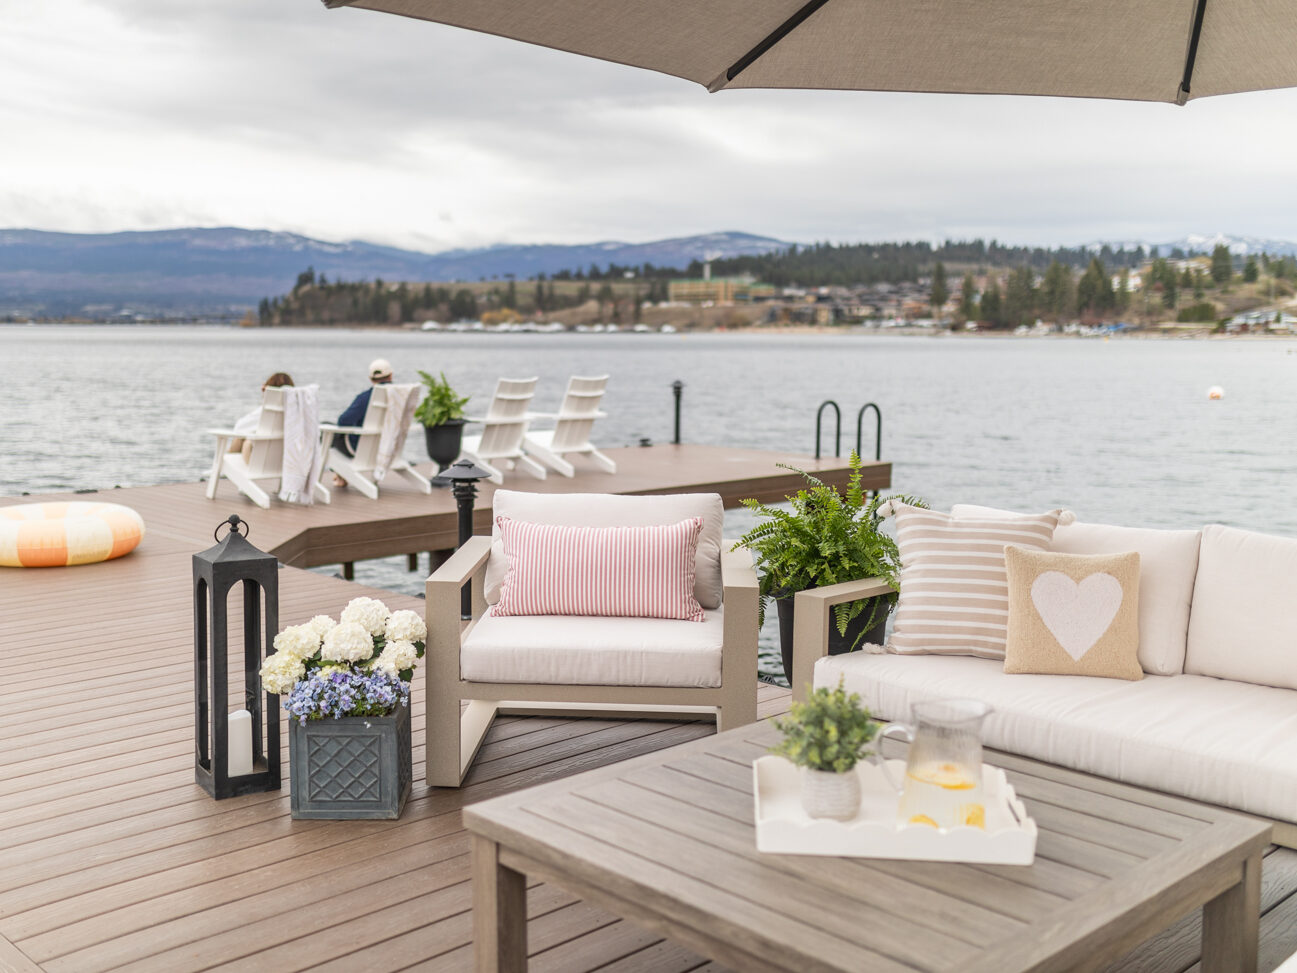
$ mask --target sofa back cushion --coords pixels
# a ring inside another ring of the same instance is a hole
[[[1190,673],[1297,690],[1297,612],[1293,608],[1293,579],[1297,577],[1297,539],[1279,537],[1211,524],[1204,529],[1189,625],[1185,671]]]
[[[696,549],[694,594],[703,609],[720,608],[722,596],[721,563],[723,504],[719,494],[682,494],[655,496],[624,496],[604,494],[550,494],[497,490],[492,497],[493,526],[491,551],[486,570],[484,592],[488,604],[495,605],[499,600],[501,584],[508,568],[497,521],[500,515],[531,523],[581,527],[651,526],[674,524],[693,517],[701,517],[702,523]]]
[[[1046,551],[1060,514],[1057,510],[1043,514],[959,519],[945,513],[913,507],[892,500],[901,560],[900,591],[887,651],[899,654],[961,654],[1004,660],[1008,612],[1005,546],[1012,543],[1036,551]]]
[[[1198,562],[1201,530],[1163,530],[1074,522],[1061,524],[1054,533],[1050,547],[1053,551],[1076,554],[1108,554],[1136,551],[1140,554],[1139,617],[1139,663],[1145,672],[1162,675],[1174,675],[1184,671],[1185,652]],[[952,511],[957,517],[1003,515],[1009,512],[971,505],[956,505]]]

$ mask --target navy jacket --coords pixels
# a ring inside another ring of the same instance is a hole
[[[350,405],[338,418],[337,425],[347,427],[358,427],[362,425],[367,411],[372,391],[372,386],[355,397]],[[338,441],[338,445],[342,452],[349,456],[354,456],[358,439],[356,435],[342,436]]]

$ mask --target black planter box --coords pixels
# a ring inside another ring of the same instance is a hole
[[[291,779],[291,812],[294,819],[398,819],[412,788],[412,748],[409,705],[398,705],[394,714],[381,717],[341,717],[306,721],[290,720],[289,741]]]

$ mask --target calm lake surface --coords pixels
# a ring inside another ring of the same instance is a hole
[[[816,405],[829,397],[844,411],[843,450],[854,444],[856,410],[871,400],[883,409],[883,457],[894,463],[893,490],[920,495],[939,508],[966,501],[1025,509],[1071,508],[1079,519],[1151,527],[1197,527],[1210,521],[1297,536],[1297,512],[1289,501],[1297,459],[1297,342],[1261,340],[1181,341],[943,338],[864,335],[468,335],[322,330],[249,330],[209,327],[0,327],[0,496],[202,479],[211,462],[212,439],[203,430],[229,424],[258,403],[260,382],[273,371],[286,370],[298,384],[319,383],[324,416],[335,417],[366,384],[366,365],[377,356],[392,361],[399,381],[417,381],[416,369],[441,372],[483,409],[499,376],[540,375],[535,409],[554,410],[570,373],[611,375],[597,440],[608,447],[671,440],[673,379],[684,381],[683,438],[688,441],[813,453]],[[410,592],[422,591],[422,575],[406,574],[403,558],[357,565],[357,581]],[[743,511],[727,514],[727,534],[735,535],[751,524]],[[1226,389],[1223,401],[1209,401],[1205,392],[1215,384]],[[867,420],[864,453],[872,457],[872,420]],[[825,450],[831,454],[832,421],[826,423]],[[408,452],[416,460],[423,445],[411,440]]]

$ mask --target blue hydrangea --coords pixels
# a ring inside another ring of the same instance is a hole
[[[282,704],[291,716],[304,723],[310,719],[319,719],[330,716],[336,719],[343,716],[381,716],[390,714],[399,705],[408,705],[410,688],[408,683],[388,675],[379,669],[369,673],[342,670],[326,672],[316,668],[304,679],[297,682]]]

